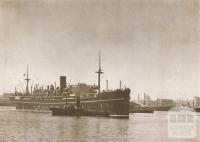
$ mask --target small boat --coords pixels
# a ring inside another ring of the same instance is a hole
[[[151,107],[143,106],[137,106],[129,110],[130,113],[154,113],[154,111]]]
[[[155,111],[168,111],[172,109],[174,107],[172,106],[162,106],[158,107],[153,107],[151,108]]]
[[[195,109],[194,107],[195,112],[200,112],[200,107],[196,107]]]
[[[130,102],[129,107],[129,113],[154,113],[154,109],[151,107],[146,105],[140,104],[134,102]]]
[[[108,111],[94,110],[84,110],[81,105],[80,96],[77,95],[76,98],[76,106],[68,104],[67,99],[66,100],[66,104],[63,108],[59,107],[50,107],[51,113],[52,111],[52,116],[96,116],[109,117],[110,113]]]

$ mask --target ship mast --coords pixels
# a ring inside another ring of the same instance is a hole
[[[28,64],[27,67],[26,80],[25,78],[26,82],[26,95],[30,94],[29,93],[29,81],[30,81],[28,69]]]
[[[96,72],[98,75],[98,95],[100,92],[100,78],[101,80],[100,76],[103,72],[102,73],[101,66],[101,56],[99,51],[99,59],[98,60],[99,64],[99,68],[97,72]]]

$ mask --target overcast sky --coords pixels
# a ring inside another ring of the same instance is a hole
[[[19,90],[24,87],[24,79],[23,75],[26,71],[27,64],[29,64],[31,80],[31,84],[37,83],[47,85],[55,82],[59,83],[59,75],[66,75],[68,83],[75,84],[79,82],[83,82],[91,84],[97,83],[97,74],[96,76],[98,52],[100,51],[103,59],[102,66],[104,73],[102,76],[102,90],[106,87],[106,80],[109,80],[109,88],[119,88],[119,80],[122,80],[122,84],[131,89],[131,97],[136,99],[138,93],[142,96],[144,92],[150,95],[154,98],[190,98],[194,96],[200,96],[200,55],[199,44],[200,39],[199,35],[200,29],[200,7],[199,0],[79,0],[0,0],[0,92],[10,92],[14,91],[14,86],[18,85]]]

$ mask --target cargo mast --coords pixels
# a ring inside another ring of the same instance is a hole
[[[99,68],[97,72],[96,72],[98,75],[98,95],[100,92],[100,75],[103,73],[101,69],[101,56],[99,51],[99,59],[98,60],[99,64]]]
[[[26,95],[30,94],[29,93],[29,84],[30,78],[29,78],[28,65],[27,67],[26,80],[25,78],[26,82]]]

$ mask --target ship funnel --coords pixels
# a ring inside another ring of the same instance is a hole
[[[66,76],[60,76],[60,93],[64,93],[63,92],[66,87]]]

